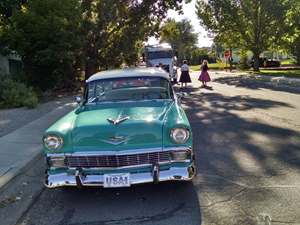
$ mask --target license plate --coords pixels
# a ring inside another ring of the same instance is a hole
[[[105,188],[118,187],[129,187],[130,185],[130,174],[128,173],[124,173],[126,174],[105,174],[104,177],[104,186]]]

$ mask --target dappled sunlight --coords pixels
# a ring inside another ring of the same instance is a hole
[[[272,82],[271,83],[269,79],[263,80],[265,79],[256,79],[255,76],[249,76],[241,75],[243,76],[238,76],[222,77],[214,79],[214,82],[230,85],[230,86],[241,87],[254,90],[257,89],[267,89],[275,91],[279,91],[298,94],[300,93],[300,87],[297,85],[280,84],[278,83]]]
[[[295,129],[277,123],[285,122],[283,121],[264,116],[267,111],[282,107],[295,110],[294,106],[284,101],[267,99],[243,94],[231,96],[216,92],[208,92],[194,87],[187,91],[188,95],[183,99],[183,105],[192,125],[198,175],[194,182],[201,203],[202,215],[205,220],[218,222],[226,218],[228,222],[235,216],[240,217],[240,224],[257,224],[265,214],[278,222],[287,211],[281,212],[282,206],[274,204],[276,200],[282,201],[283,188],[287,188],[293,193],[300,185],[299,179],[300,165],[300,133]],[[293,207],[298,208],[297,203],[293,201]],[[288,214],[297,215],[295,211]]]
[[[254,156],[247,151],[242,149],[237,150],[233,151],[233,159],[236,160],[237,163],[240,168],[247,173],[263,173],[262,165],[260,163]]]

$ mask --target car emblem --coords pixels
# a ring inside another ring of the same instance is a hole
[[[122,123],[120,122],[124,122],[124,121],[129,119],[131,117],[127,116],[124,116],[126,117],[119,117],[119,118],[115,120],[111,118],[108,118],[107,121],[115,125]]]
[[[115,137],[111,137],[107,140],[102,140],[103,142],[114,145],[118,145],[123,143],[129,140],[129,139],[124,136],[113,136]]]

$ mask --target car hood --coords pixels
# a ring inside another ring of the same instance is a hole
[[[132,103],[128,102],[118,103],[109,103],[83,107],[77,114],[73,127],[72,134],[73,152],[91,151],[104,151],[113,150],[117,151],[129,149],[149,148],[162,146],[162,135],[164,119],[169,109],[173,103],[173,101],[167,100],[165,101],[154,101],[136,102]]]

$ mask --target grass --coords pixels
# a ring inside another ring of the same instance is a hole
[[[216,70],[225,69],[226,65],[226,64],[222,62],[217,62],[219,63],[214,63],[208,64],[209,69],[214,70]],[[194,71],[200,71],[200,69],[201,65],[193,65],[189,67],[191,68],[190,69]],[[228,69],[229,68],[229,64],[227,64]],[[233,65],[233,68],[235,68],[235,65]]]
[[[288,65],[294,65],[296,63],[295,60],[290,58],[291,59],[286,59],[281,61],[281,65],[283,66]]]
[[[275,70],[261,69],[259,73],[256,74],[263,75],[278,77],[283,77],[281,76],[292,78],[300,78],[300,69],[290,70]]]

